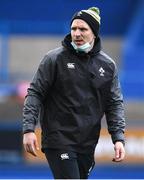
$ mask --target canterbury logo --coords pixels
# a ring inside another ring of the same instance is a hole
[[[75,63],[67,63],[67,67],[70,69],[75,69]]]
[[[61,154],[61,160],[69,159],[69,157],[68,153],[65,153]]]

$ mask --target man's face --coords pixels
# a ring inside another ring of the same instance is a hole
[[[84,21],[80,19],[76,19],[74,20],[73,21],[71,27],[71,33],[72,41],[78,46],[80,46],[88,42],[88,43],[92,44],[91,43],[95,37],[89,25]]]

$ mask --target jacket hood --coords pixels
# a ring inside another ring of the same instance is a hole
[[[72,42],[71,38],[71,34],[68,34],[68,36],[67,34],[62,42],[62,45],[66,48],[73,52],[74,53],[80,55],[87,55],[85,54],[93,55],[97,54],[101,49],[101,42],[99,37],[98,36],[96,40],[95,38],[95,41],[94,46],[91,51],[87,53],[83,52],[76,52],[72,45],[71,44],[71,40]]]

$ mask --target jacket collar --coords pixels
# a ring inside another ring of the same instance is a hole
[[[95,41],[94,46],[91,51],[87,53],[83,52],[76,52],[74,48],[72,47],[71,42],[71,36],[69,33],[68,36],[67,34],[62,42],[62,45],[73,53],[79,55],[80,56],[84,56],[88,54],[88,55],[92,56],[98,53],[101,49],[101,42],[99,37],[97,37],[97,39]]]

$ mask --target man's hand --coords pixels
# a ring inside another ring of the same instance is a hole
[[[36,150],[39,150],[39,146],[38,143],[37,138],[34,132],[30,132],[23,135],[23,143],[25,151],[26,151],[34,156],[37,156]]]
[[[125,156],[125,151],[124,146],[122,142],[119,141],[115,143],[114,147],[115,153],[115,157],[113,159],[114,162],[119,162],[123,160]]]

